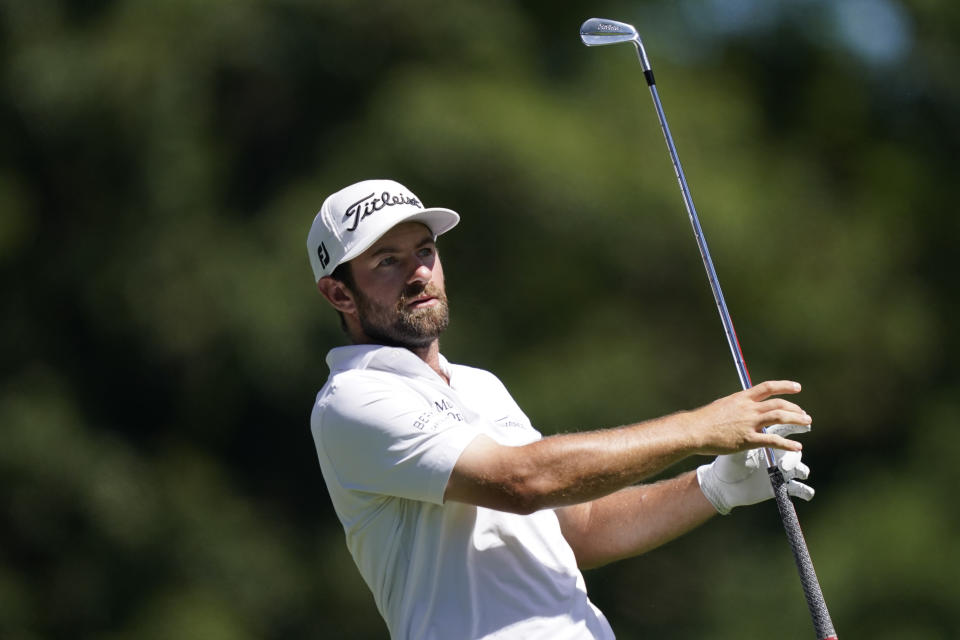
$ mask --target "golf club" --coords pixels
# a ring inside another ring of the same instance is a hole
[[[581,25],[580,36],[586,46],[599,46],[629,42],[635,46],[669,152],[710,285],[742,387],[747,390],[752,384],[723,294],[666,119],[657,90],[652,69],[638,32],[632,25],[608,19],[590,18]],[[794,506],[787,493],[785,480],[769,448],[765,448],[764,453],[777,504],[794,556],[810,613],[818,640],[836,640],[837,638],[799,523]]]

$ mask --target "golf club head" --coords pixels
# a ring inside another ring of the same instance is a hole
[[[639,43],[640,39],[637,31],[632,25],[614,20],[599,18],[592,18],[585,21],[580,28],[580,35],[584,44],[588,46],[598,46],[628,42],[635,42]]]
[[[581,26],[580,35],[583,43],[588,46],[599,46],[629,42],[633,44],[649,85],[653,85],[653,79],[651,67],[638,32],[632,25],[610,19],[596,18],[587,19]]]

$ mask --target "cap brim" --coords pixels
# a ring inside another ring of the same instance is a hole
[[[411,214],[392,219],[380,229],[370,234],[364,241],[353,246],[340,261],[340,264],[350,261],[366,251],[391,229],[399,224],[407,222],[419,222],[427,226],[435,237],[439,236],[448,231],[458,224],[460,217],[456,212],[446,208],[433,207],[416,211]]]

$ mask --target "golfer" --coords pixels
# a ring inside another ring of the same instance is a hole
[[[810,472],[800,461],[800,444],[783,436],[810,430],[811,418],[797,404],[775,396],[798,393],[799,383],[769,380],[696,409],[617,428],[543,437],[493,373],[446,361],[437,341],[450,322],[438,237],[458,224],[459,214],[444,208],[427,207],[405,186],[390,180],[368,180],[345,187],[325,200],[308,233],[307,248],[319,292],[338,313],[351,345],[332,349],[326,359],[331,373],[312,406],[311,427],[321,469],[350,551],[394,639],[549,639],[614,638],[606,618],[588,598],[581,570],[640,554],[683,534],[718,513],[773,497],[758,447],[774,448],[791,495],[810,500],[814,490],[798,481]],[[638,483],[691,455],[719,455],[698,469],[655,484]]]

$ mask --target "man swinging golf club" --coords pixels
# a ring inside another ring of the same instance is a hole
[[[797,404],[775,396],[798,393],[799,383],[769,380],[696,409],[622,427],[542,437],[493,373],[448,362],[439,351],[439,338],[450,318],[437,237],[456,226],[460,215],[446,208],[426,208],[409,189],[392,180],[368,180],[345,187],[325,200],[309,231],[307,247],[318,290],[338,313],[351,345],[332,349],[326,359],[331,372],[312,409],[311,428],[324,478],[351,553],[394,639],[533,639],[614,638],[610,625],[588,598],[580,570],[643,553],[694,528],[716,514],[773,497],[759,447],[773,448],[791,494],[809,501],[814,491],[800,482],[810,471],[800,461],[800,444],[783,436],[808,431],[812,420]],[[698,469],[655,484],[637,484],[690,455],[719,455]]]

